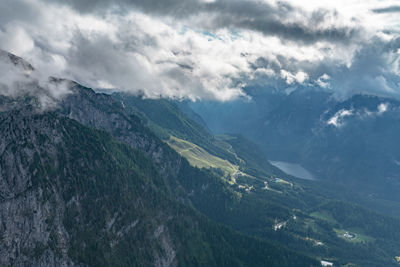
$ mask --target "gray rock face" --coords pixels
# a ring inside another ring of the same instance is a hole
[[[115,190],[123,190],[114,197],[116,203],[107,206],[106,198],[113,193],[106,190],[111,185],[103,185],[105,179],[96,177],[96,170],[105,163],[98,159],[92,162],[93,156],[84,157],[73,153],[90,153],[90,146],[96,145],[99,152],[93,152],[95,156],[104,151],[104,155],[99,159],[110,157],[107,161],[113,160],[102,143],[97,143],[96,135],[87,137],[79,124],[54,113],[38,114],[33,108],[28,108],[0,113],[0,262],[0,266],[84,266],[80,260],[86,248],[99,241],[111,252],[121,250],[121,246],[128,239],[139,247],[137,258],[144,257],[140,253],[150,254],[147,264],[151,263],[157,266],[176,266],[176,251],[168,229],[164,224],[171,216],[166,212],[148,211],[149,200],[154,201],[134,192],[126,196],[133,199],[127,202],[118,198],[125,189],[123,185]],[[117,167],[114,178],[109,178],[111,183],[119,183],[119,172]],[[138,179],[144,195],[152,188],[145,188]],[[99,218],[93,218],[89,215],[92,209]],[[75,144],[90,145],[86,148],[77,148]],[[144,239],[134,240],[137,235],[144,235]],[[95,186],[100,193],[89,191]],[[96,213],[96,206],[102,210],[101,214]],[[82,135],[80,141],[75,134]],[[78,242],[82,235],[87,237]],[[83,175],[79,171],[89,173]]]
[[[63,99],[59,104],[61,112],[68,117],[75,120],[84,125],[109,132],[117,139],[141,151],[151,158],[164,176],[176,175],[180,167],[181,157],[175,153],[171,153],[171,149],[166,145],[161,142],[157,142],[154,134],[142,125],[139,118],[128,114],[124,109],[123,105],[115,100],[109,95],[95,93],[93,90],[76,85],[71,89],[72,93]]]
[[[17,55],[12,54],[0,49],[0,62],[8,62],[20,68],[25,71],[29,72],[34,70],[33,66],[31,64],[20,57],[16,56]]]
[[[40,157],[46,150],[46,154],[54,154],[54,144],[61,143],[61,133],[52,128],[46,120],[35,121],[35,116],[27,116],[22,114],[32,112],[28,110],[22,110],[4,113],[0,115],[0,229],[0,265],[11,266],[67,266],[75,265],[67,254],[69,237],[62,223],[63,213],[66,206],[55,189],[50,196],[44,192],[42,188],[35,186],[35,177],[39,170],[35,168],[35,162],[47,160]],[[40,139],[44,135],[51,136],[51,139],[43,143]]]
[[[35,190],[29,190],[19,196],[3,201],[0,205],[0,219],[1,223],[0,230],[1,234],[0,255],[0,265],[9,266],[75,266],[74,262],[67,256],[69,242],[68,241],[68,235],[61,221],[63,215],[64,203],[56,200],[59,198],[54,194],[53,199],[47,200],[40,189]],[[54,236],[58,236],[54,244],[50,245],[53,241]],[[51,200],[55,202],[51,203]]]
[[[63,155],[69,148],[65,141],[69,133],[63,122],[63,117],[74,120],[84,125],[111,133],[117,139],[133,148],[140,150],[151,159],[164,179],[173,180],[179,171],[181,158],[143,126],[138,118],[127,114],[121,104],[104,94],[97,94],[90,89],[72,83],[71,93],[59,101],[56,109],[50,112],[51,116],[43,115],[49,112],[44,111],[33,96],[10,97],[0,97],[0,253],[0,265],[13,266],[82,266],[71,254],[70,250],[74,245],[71,241],[77,233],[66,229],[64,222],[69,210],[80,210],[80,195],[65,199],[62,187],[66,185],[58,172],[50,176],[42,167],[49,164],[57,167],[64,164],[70,155]],[[166,215],[158,215],[159,219],[153,223],[143,219],[121,224],[117,222],[124,219],[124,215],[117,212],[113,217],[106,212],[105,217],[109,218],[104,227],[110,237],[110,249],[115,248],[125,237],[145,225],[156,233],[151,238],[148,249],[153,258],[152,262],[156,266],[176,266],[176,251],[167,226],[164,225]],[[30,70],[29,66],[17,58],[9,58],[12,62]],[[50,82],[56,83],[63,80],[54,79]],[[65,167],[64,172],[70,171],[70,167]],[[79,224],[83,218],[73,221]],[[85,162],[80,167],[85,170]],[[79,217],[84,217],[83,212]]]

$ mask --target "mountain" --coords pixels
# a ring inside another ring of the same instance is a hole
[[[147,265],[166,266],[179,264],[179,266],[202,264],[221,266],[273,264],[274,261],[293,264],[298,260],[306,262],[305,258],[297,257],[289,253],[287,257],[283,258],[285,252],[258,241],[247,238],[210,222],[187,207],[171,199],[164,183],[149,159],[140,152],[114,140],[109,134],[85,127],[75,121],[53,113],[45,114],[32,114],[31,110],[17,110],[1,114],[2,180],[1,194],[2,202],[2,265],[19,265],[28,264],[46,266],[62,265],[119,266],[140,266]],[[250,250],[246,252],[246,248],[241,246],[249,246]],[[267,259],[274,254],[274,260]]]
[[[0,231],[3,242],[0,251],[3,265],[76,266],[306,266],[320,266],[319,261],[326,260],[338,266],[396,266],[400,220],[369,209],[396,210],[400,207],[394,202],[377,202],[329,180],[307,181],[286,174],[270,164],[268,159],[258,145],[238,134],[215,135],[202,125],[202,119],[188,107],[167,99],[151,99],[119,93],[108,95],[63,79],[51,78],[45,88],[32,81],[25,85],[33,91],[15,96],[1,96],[0,101],[0,126],[1,130],[0,151],[1,226]],[[65,87],[69,90],[60,97],[48,91]],[[43,102],[38,93],[50,96]],[[275,95],[274,108],[280,106]],[[324,113],[330,119],[330,113]]]
[[[34,71],[34,69],[32,65],[28,62],[24,60],[24,59],[1,49],[0,50],[0,62],[8,64],[12,66],[13,65],[22,70],[29,73],[29,72]]]
[[[0,104],[0,236],[2,241],[0,247],[0,265],[13,266],[31,265],[36,266],[263,266],[319,266],[316,260],[263,240],[241,234],[225,226],[212,221],[199,211],[222,205],[235,195],[218,176],[208,171],[195,168],[142,124],[141,119],[125,111],[121,103],[104,94],[100,94],[69,81],[69,94],[58,100],[53,108],[44,110],[37,98],[29,94],[16,97],[2,97]],[[49,82],[56,85],[65,81],[53,78]],[[218,215],[218,208],[213,214]]]
[[[316,174],[331,180],[335,179],[343,183],[347,183],[364,191],[375,195],[375,197],[395,201],[400,201],[397,193],[400,188],[400,180],[398,159],[400,155],[400,147],[395,141],[400,133],[399,121],[400,117],[400,102],[390,99],[365,95],[357,95],[345,101],[338,103],[328,110],[321,117],[321,123],[315,129],[312,137],[303,149],[308,156],[303,160],[308,165],[317,164]]]
[[[241,136],[214,136],[208,129],[202,125],[202,118],[189,108],[187,103],[179,103],[164,99],[146,99],[141,96],[137,96],[119,93],[115,93],[111,96],[120,102],[129,113],[138,115],[148,127],[161,139],[168,142],[171,136],[188,141],[200,147],[211,154],[238,166],[241,171],[254,175],[256,174],[269,176],[275,173],[283,174],[280,170],[271,165],[257,145],[254,144]],[[240,156],[243,152],[247,155],[244,157]],[[184,110],[180,109],[183,105]]]
[[[149,128],[154,129],[158,136],[187,159],[193,166],[200,165],[226,181],[225,185],[214,184],[212,192],[219,197],[208,203],[203,203],[207,197],[197,198],[196,186],[207,190],[211,187],[202,184],[192,187],[193,193],[189,197],[196,208],[212,219],[229,226],[247,235],[255,236],[297,251],[302,251],[313,257],[327,259],[339,265],[354,263],[361,266],[386,266],[395,265],[393,256],[397,253],[396,237],[394,235],[399,224],[398,220],[377,213],[368,209],[373,205],[361,195],[344,187],[323,181],[306,181],[292,177],[273,167],[258,146],[240,135],[226,135],[214,136],[205,129],[191,132],[187,128],[201,127],[178,109],[175,102],[164,99],[145,99],[141,97],[118,93],[111,96],[116,99],[132,114],[138,114]],[[234,179],[229,179],[225,173],[236,166]],[[342,237],[347,231],[358,237],[351,239]],[[398,208],[398,206],[382,203],[385,209]],[[206,143],[213,150],[201,145]],[[216,138],[220,146],[214,146]],[[224,157],[225,153],[234,156]],[[354,220],[347,220],[353,216]],[[374,206],[380,206],[374,202]]]
[[[176,103],[163,99],[156,100],[152,99],[145,99],[139,96],[139,97],[118,93],[114,93],[113,98],[122,102],[127,111],[140,117],[148,126],[148,127],[162,139],[167,139],[172,136],[187,140],[200,146],[209,152],[218,156],[229,158],[231,161],[236,162],[235,156],[233,154],[226,151],[225,144],[215,137],[203,126],[190,118],[180,109]]]
[[[346,100],[336,99],[328,92],[324,92],[310,88],[299,88],[293,91],[285,92],[272,91],[266,88],[261,94],[262,89],[248,91],[254,95],[252,103],[242,102],[226,104],[208,103],[192,103],[192,107],[204,117],[205,121],[210,122],[210,129],[219,133],[227,132],[241,134],[259,144],[263,151],[270,159],[301,164],[314,174],[318,179],[326,179],[349,187],[375,199],[384,199],[390,201],[399,201],[398,193],[400,180],[398,159],[400,154],[400,148],[395,141],[400,133],[399,124],[400,104],[398,100],[368,95],[356,95]],[[241,116],[231,115],[239,112]],[[214,116],[217,112],[221,116]]]

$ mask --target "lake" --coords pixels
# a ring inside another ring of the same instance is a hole
[[[315,180],[314,176],[306,169],[299,164],[295,163],[290,163],[282,161],[270,161],[270,163],[284,172],[290,175],[303,179],[311,180]]]

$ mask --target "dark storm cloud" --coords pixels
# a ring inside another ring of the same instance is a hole
[[[385,8],[381,8],[373,9],[372,11],[375,13],[396,13],[400,12],[400,6],[390,6]]]
[[[90,0],[73,0],[68,2],[73,7],[80,12],[97,12],[108,11],[113,7],[119,7],[118,12],[127,11],[131,9],[139,10],[148,14],[159,16],[168,16],[177,19],[186,20],[188,23],[194,17],[202,15],[201,20],[195,20],[199,26],[209,30],[214,30],[223,28],[252,30],[268,35],[277,36],[284,39],[309,43],[317,42],[321,40],[335,42],[347,42],[359,34],[360,29],[345,26],[339,27],[332,26],[328,27],[320,27],[328,18],[332,21],[338,16],[336,11],[318,10],[309,14],[287,3],[279,2],[275,5],[271,5],[263,1],[247,0],[218,0],[213,2],[209,2],[197,0],[149,0],[145,1],[135,0],[126,0],[112,1],[104,0],[100,1]],[[288,22],[287,21],[295,17],[300,17],[297,20]],[[62,4],[66,1],[58,1]]]
[[[16,1],[0,1],[0,28],[8,22],[11,21],[25,20],[36,21],[37,19],[37,15],[40,11],[38,7],[34,5],[30,5],[22,1],[14,0]]]
[[[205,5],[196,0],[147,0],[145,1],[137,0],[72,0],[68,1],[58,0],[45,0],[48,2],[58,2],[62,4],[67,4],[71,6],[76,10],[83,13],[91,13],[107,11],[111,8],[117,6],[125,8],[118,10],[120,12],[127,11],[132,8],[140,9],[142,11],[147,13],[151,13],[161,15],[172,15],[178,17],[183,17],[198,12],[199,8],[201,8]]]
[[[240,28],[251,30],[258,31],[266,35],[273,35],[281,37],[285,39],[296,41],[296,40],[301,41],[306,43],[310,43],[325,40],[323,41],[340,42],[347,42],[353,38],[358,33],[358,29],[344,28],[318,29],[313,29],[307,26],[296,23],[288,23],[284,24],[277,20],[259,18],[261,19],[247,18],[242,18],[238,20],[230,15],[227,15],[220,26],[224,27],[228,27],[228,25]]]
[[[283,69],[293,73],[299,70],[306,72],[309,76],[309,81],[313,81],[308,85],[318,88],[320,84],[315,82],[325,75],[330,78],[324,78],[324,82],[330,83],[326,90],[332,90],[334,96],[340,99],[345,99],[359,93],[363,93],[388,97],[400,98],[400,79],[397,72],[400,68],[400,62],[398,59],[398,52],[400,48],[400,37],[387,41],[378,38],[374,38],[368,42],[363,44],[355,54],[352,59],[351,65],[339,64],[334,60],[328,59],[318,62],[313,62],[280,56],[276,57],[274,61],[262,57],[258,58],[252,66],[254,71],[265,68],[273,70],[276,73]],[[280,84],[281,88],[286,88],[284,85]]]
[[[285,39],[305,42],[309,43],[324,40],[335,42],[346,42],[353,38],[358,33],[359,29],[347,27],[342,27],[318,28],[321,24],[325,23],[326,18],[336,18],[338,14],[334,11],[320,10],[316,11],[311,14],[307,14],[298,9],[286,3],[278,3],[277,6],[272,6],[264,2],[246,1],[229,1],[225,0],[207,4],[207,11],[216,15],[214,20],[212,26],[219,28],[227,27],[240,28],[257,31],[267,35],[274,35]],[[289,18],[301,15],[301,19],[294,22],[284,22]]]

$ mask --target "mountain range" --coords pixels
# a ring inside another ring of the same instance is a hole
[[[397,266],[396,258],[400,253],[399,241],[400,209],[395,193],[397,182],[397,146],[391,143],[396,134],[397,101],[369,96],[356,96],[345,101],[337,101],[328,94],[304,89],[286,93],[273,92],[259,99],[257,105],[242,103],[189,103],[166,99],[148,99],[143,96],[116,92],[105,94],[68,80],[52,77],[44,84],[35,80],[34,67],[21,58],[3,51],[0,59],[20,71],[24,77],[33,77],[19,86],[24,88],[20,94],[4,94],[0,99],[0,265],[10,266],[321,266],[321,260],[340,266]],[[311,171],[318,180],[304,180],[290,175],[273,165],[269,159],[299,163]],[[67,90],[59,97],[50,91],[61,87]],[[354,190],[362,184],[362,190]],[[378,145],[377,140],[387,143]]]
[[[398,202],[399,181],[399,164],[400,148],[395,141],[400,134],[399,121],[400,102],[392,98],[387,98],[371,95],[358,94],[343,100],[335,98],[332,93],[305,87],[287,91],[249,89],[249,93],[253,94],[251,102],[225,103],[195,103],[191,105],[208,123],[210,129],[216,133],[228,132],[243,135],[260,145],[263,151],[271,160],[275,160],[300,164],[312,173],[318,179],[331,181],[343,185],[372,198]],[[213,116],[216,112],[221,116]]]

